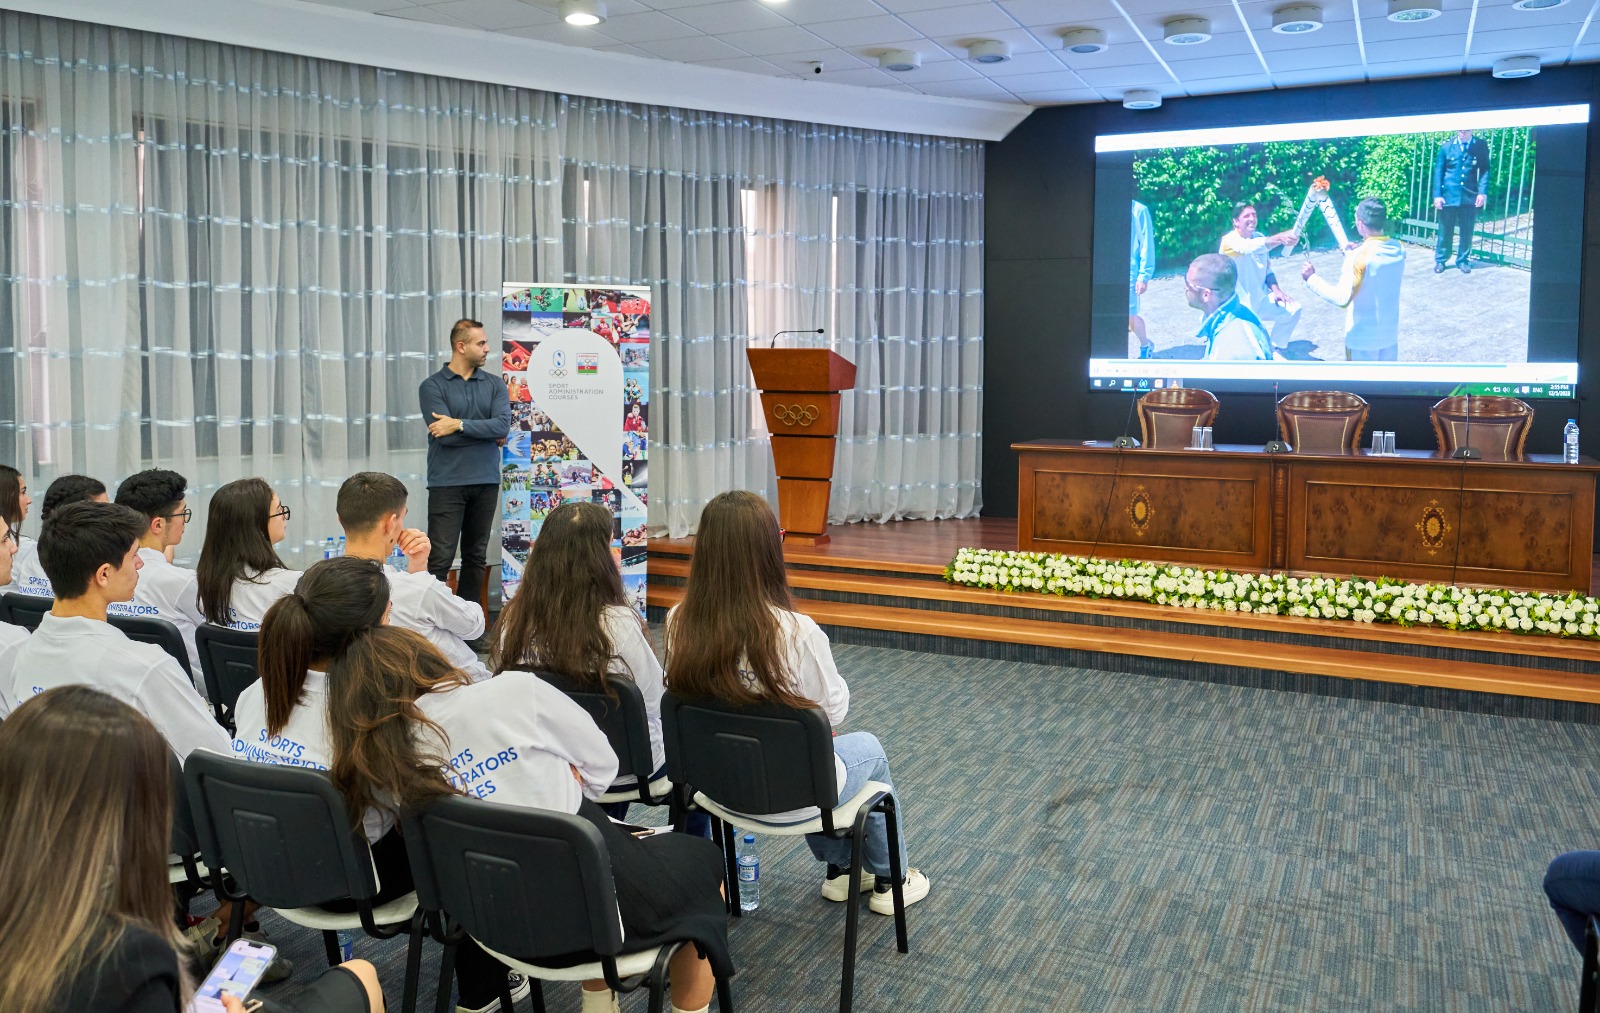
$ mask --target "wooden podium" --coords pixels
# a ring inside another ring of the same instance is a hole
[[[772,447],[779,489],[780,522],[788,541],[810,545],[827,543],[827,520],[840,408],[840,391],[854,388],[856,366],[829,349],[747,349],[747,356],[761,399]]]

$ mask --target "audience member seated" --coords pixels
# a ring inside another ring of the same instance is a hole
[[[22,525],[28,514],[32,501],[27,491],[26,481],[17,469],[8,465],[0,464],[0,517],[4,518],[13,534],[17,545],[13,567],[13,578],[0,586],[0,592],[15,591],[15,571],[17,566],[29,566],[37,551],[37,540],[22,534]]]
[[[12,708],[9,696],[15,652],[28,637],[28,630],[8,623],[0,623],[0,719],[4,718]],[[17,541],[12,528],[4,517],[0,515],[0,587],[9,584],[13,560],[17,550]]]
[[[812,619],[796,611],[787,582],[778,523],[766,501],[750,491],[732,491],[713,498],[701,514],[684,598],[667,616],[667,681],[673,692],[685,698],[707,698],[738,706],[767,700],[798,708],[820,707],[835,727],[846,718],[850,693],[832,658],[828,638]],[[869,816],[864,849],[865,870],[850,870],[851,842],[813,834],[805,838],[815,856],[828,864],[821,894],[830,901],[848,901],[854,891],[875,891],[869,905],[876,914],[893,915],[892,885],[886,822],[881,812]],[[867,731],[836,735],[835,746],[839,799],[849,799],[870,780],[892,785],[888,761],[879,740]],[[904,804],[899,798],[904,904],[910,905],[928,896],[929,879],[906,862]],[[771,822],[800,822],[815,816],[815,811],[764,815]]]
[[[565,677],[590,690],[607,693],[609,678],[631,679],[639,688],[647,711],[654,780],[666,773],[660,709],[665,677],[639,615],[628,605],[611,542],[614,520],[610,511],[590,501],[573,501],[550,511],[531,549],[518,590],[499,618],[491,654],[491,668],[495,671],[545,669]],[[689,832],[709,837],[709,817],[693,812]],[[626,820],[629,802],[600,805],[614,819]]]
[[[134,509],[146,518],[147,526],[139,541],[139,556],[143,564],[132,603],[111,605],[110,615],[158,618],[172,623],[181,633],[189,656],[191,671],[204,692],[200,661],[195,643],[195,628],[204,621],[197,604],[197,580],[195,571],[175,565],[171,560],[173,549],[182,542],[192,511],[185,502],[187,479],[172,470],[150,469],[126,478],[116,490],[115,502]]]
[[[378,564],[348,555],[316,563],[302,575],[296,589],[269,608],[262,625],[259,660],[260,679],[240,693],[236,706],[235,755],[253,762],[330,769],[335,756],[327,719],[331,668],[354,640],[385,624],[390,606],[389,587]],[[375,906],[394,900],[415,888],[406,849],[391,808],[373,806],[360,809],[380,887]],[[475,946],[462,946],[455,966],[465,1009],[498,1009],[498,976],[507,972]],[[514,999],[528,996],[530,987],[519,975],[512,975]]]
[[[196,573],[200,614],[211,624],[247,631],[256,631],[273,602],[293,591],[301,573],[287,569],[273,547],[285,539],[290,512],[266,482],[256,477],[227,483],[212,495],[208,507],[207,529]]]
[[[1590,918],[1600,914],[1600,851],[1586,850],[1565,853],[1554,859],[1548,867],[1543,883],[1544,891],[1564,930],[1579,953],[1583,954],[1586,928]]]
[[[230,741],[179,664],[157,646],[132,641],[106,621],[108,604],[132,600],[142,562],[138,542],[147,525],[143,515],[127,507],[111,503],[81,502],[58,508],[44,521],[39,554],[46,574],[57,592],[52,610],[16,652],[7,696],[18,708],[34,695],[62,685],[83,684],[104,690],[145,715],[159,729],[180,760],[199,747],[228,754]]]
[[[84,685],[54,688],[22,704],[0,728],[0,896],[0,957],[0,1008],[10,1013],[63,1013],[81,1011],[176,1013],[185,1009],[193,988],[183,969],[187,948],[173,921],[172,895],[167,886],[167,857],[171,836],[171,780],[161,733],[139,713],[113,697]],[[275,1004],[289,1013],[379,1013],[384,1003],[374,967],[357,959],[326,972],[291,1004]],[[228,1013],[243,1013],[245,1006],[230,997],[222,1003]],[[52,930],[42,932],[38,917],[48,916]]]
[[[41,523],[47,522],[54,512],[64,506],[82,501],[106,502],[106,488],[99,480],[83,475],[63,475],[54,480],[47,489],[41,508]],[[53,597],[54,593],[51,583],[39,563],[37,550],[26,555],[13,569],[13,583],[17,592],[42,597]]]
[[[446,584],[427,571],[431,542],[423,531],[404,527],[408,508],[406,487],[398,479],[380,472],[360,472],[343,482],[336,500],[337,515],[346,535],[346,555],[385,563],[398,545],[406,560],[407,572],[400,573],[384,568],[390,583],[392,610],[388,622],[424,635],[454,666],[470,675],[475,681],[488,678],[489,673],[467,642],[483,636],[486,620],[479,603],[457,597]]]

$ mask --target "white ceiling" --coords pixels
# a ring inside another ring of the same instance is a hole
[[[1444,0],[1444,15],[1427,22],[1402,24],[1386,20],[1386,0],[1330,0],[1323,5],[1324,28],[1297,36],[1272,33],[1271,12],[1289,0],[882,0],[607,0],[609,20],[589,29],[562,23],[552,0],[311,0],[343,11],[477,30],[501,36],[778,78],[811,78],[807,62],[823,61],[822,82],[943,97],[1031,105],[1118,100],[1128,88],[1155,88],[1168,97],[1485,70],[1500,56],[1532,54],[1548,65],[1600,59],[1600,29],[1590,31],[1600,0],[1572,0],[1551,10],[1512,10],[1511,0]],[[1162,22],[1178,14],[1209,17],[1214,37],[1203,45],[1175,46],[1162,42]],[[1060,34],[1078,26],[1104,30],[1111,47],[1104,53],[1080,56],[1063,52]],[[965,46],[980,38],[1010,42],[1013,56],[1005,63],[984,66],[966,59]],[[900,74],[878,69],[877,55],[886,48],[913,49],[923,58],[921,68]]]

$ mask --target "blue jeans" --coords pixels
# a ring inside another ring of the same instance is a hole
[[[1559,856],[1551,862],[1544,879],[1544,888],[1550,903],[1567,934],[1579,952],[1583,951],[1586,926],[1591,915],[1600,913],[1600,851],[1574,851]]]
[[[878,781],[893,787],[887,758],[877,736],[866,732],[852,732],[834,738],[834,751],[845,766],[846,781],[839,793],[841,803],[852,797],[870,781]],[[874,874],[886,877],[891,875],[885,815],[874,813],[869,816],[864,836],[864,866]],[[818,859],[843,869],[850,865],[851,841],[848,836],[838,841],[820,834],[808,834],[805,841]],[[899,854],[902,876],[908,869],[905,844],[904,810],[898,792],[895,796],[899,821]]]

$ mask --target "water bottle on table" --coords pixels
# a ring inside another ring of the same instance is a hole
[[[324,544],[323,555],[323,559],[329,559],[334,557],[336,544],[334,536],[328,536]]]
[[[760,897],[760,884],[759,859],[753,834],[744,834],[740,840],[736,857],[740,906],[742,911],[752,911],[758,909]]]
[[[1570,464],[1577,464],[1579,457],[1579,428],[1575,419],[1569,419],[1564,428],[1564,462]]]

